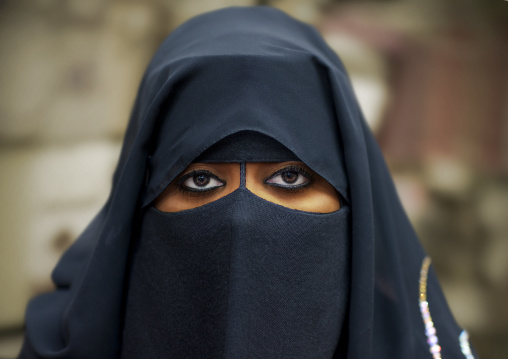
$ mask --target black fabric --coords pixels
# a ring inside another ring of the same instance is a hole
[[[349,292],[349,230],[349,207],[327,214],[302,212],[274,204],[256,196],[245,188],[241,187],[231,194],[207,205],[177,213],[163,213],[150,206],[144,214],[139,244],[134,259],[126,311],[123,358],[292,358],[332,358],[337,346],[346,315]]]
[[[26,337],[20,358],[119,358],[121,354],[127,277],[133,243],[144,210],[181,170],[212,145],[228,135],[242,131],[256,131],[277,140],[335,187],[350,205],[350,286],[346,321],[340,339],[346,349],[343,358],[355,359],[376,358],[431,358],[418,305],[420,267],[425,254],[402,208],[380,151],[360,111],[343,65],[315,30],[272,8],[230,8],[198,16],[178,28],[165,40],[149,65],[141,84],[129,124],[109,199],[90,225],[61,259],[52,276],[57,290],[31,300],[26,312]],[[431,269],[429,276],[428,301],[443,351],[449,358],[462,358],[458,341],[460,329],[455,323]],[[247,324],[261,346],[264,328],[258,328],[239,312],[234,319]],[[295,274],[295,281],[305,279],[305,273]]]
[[[298,157],[278,142],[271,138],[258,132],[248,131],[242,131],[231,135],[219,141],[206,150],[193,161],[199,163],[228,162],[274,162],[301,161]]]

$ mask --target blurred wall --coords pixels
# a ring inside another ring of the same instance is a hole
[[[281,0],[277,1],[231,0],[85,0],[17,0],[0,3],[0,279],[0,355],[14,355],[18,348],[25,306],[30,296],[51,289],[50,273],[60,255],[79,234],[106,200],[132,103],[143,71],[158,45],[173,28],[194,15],[217,8],[233,5],[272,5],[318,27],[332,48],[340,54],[348,70],[364,112],[381,145],[405,207],[434,263],[452,310],[460,324],[468,329],[482,358],[506,358],[508,326],[508,227],[505,218],[508,211],[508,88],[506,4],[487,5],[478,1],[430,1],[336,2],[325,0]]]

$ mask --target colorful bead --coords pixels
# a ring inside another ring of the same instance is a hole
[[[427,338],[429,339],[427,341],[429,345],[429,346],[433,347],[432,346],[437,344],[438,342],[438,340],[436,336],[434,335]]]
[[[459,341],[461,348],[462,352],[466,358],[467,359],[475,359],[470,347],[469,340],[469,336],[466,330],[463,330],[459,336]]]

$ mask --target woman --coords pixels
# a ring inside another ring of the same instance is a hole
[[[132,114],[110,196],[106,204],[73,246],[65,253],[52,276],[58,290],[34,299],[28,307],[22,358],[394,358],[461,358],[471,354],[467,341],[451,315],[434,274],[399,201],[382,155],[362,116],[342,64],[315,30],[271,8],[230,8],[195,17],[174,31],[159,48],[144,76]]]

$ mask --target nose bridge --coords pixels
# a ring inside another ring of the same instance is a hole
[[[246,163],[242,162],[240,165],[240,186],[236,190],[236,198],[234,204],[233,204],[231,228],[235,238],[241,239],[244,233],[248,232],[247,228],[252,225],[256,211],[253,207],[253,202],[251,197],[255,195],[246,188]]]
[[[259,258],[256,254],[261,244],[255,227],[259,225],[257,217],[259,213],[254,196],[243,184],[236,191],[231,213],[231,235],[232,235],[230,264],[229,271],[228,308],[226,322],[225,351],[224,358],[229,359],[238,358],[238,353],[242,346],[246,346],[249,340],[246,336],[248,322],[242,319],[247,311],[249,313],[253,312],[251,297],[254,288],[258,287],[256,278],[256,263]],[[244,177],[244,170],[242,176]]]
[[[256,210],[253,205],[253,198],[251,197],[256,196],[245,187],[245,182],[236,190],[235,200],[232,207],[231,216],[231,227],[232,233],[235,238],[242,239],[243,235],[253,223],[255,220]]]

